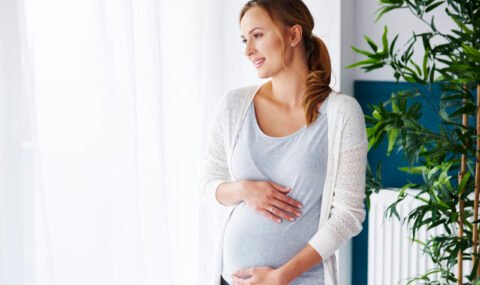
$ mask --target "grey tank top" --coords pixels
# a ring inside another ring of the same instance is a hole
[[[248,109],[233,150],[232,159],[232,171],[237,180],[257,180],[270,181],[286,187],[292,187],[288,195],[302,203],[302,216],[291,222],[282,218],[281,224],[274,222],[242,202],[237,205],[230,216],[224,235],[222,276],[228,283],[233,284],[231,276],[235,271],[252,267],[268,266],[274,268],[278,268],[287,262],[306,246],[318,229],[322,194],[326,174],[328,149],[327,97],[319,109],[320,113],[315,122],[308,127],[305,126],[291,134],[283,137],[271,137],[262,132],[258,124],[256,118],[253,100]],[[297,278],[290,284],[297,285],[324,284],[324,277],[323,264],[319,263]]]

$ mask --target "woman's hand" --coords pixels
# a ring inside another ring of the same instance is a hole
[[[289,283],[283,275],[281,269],[273,269],[269,267],[255,267],[253,268],[244,269],[242,270],[238,270],[232,275],[233,283],[232,285],[286,285]]]
[[[302,207],[301,203],[287,195],[291,188],[286,188],[272,182],[266,181],[260,181],[242,180],[241,185],[243,200],[245,203],[256,211],[262,214],[268,218],[278,223],[282,221],[278,218],[283,218],[293,222],[296,218],[301,216],[301,213],[298,209]]]

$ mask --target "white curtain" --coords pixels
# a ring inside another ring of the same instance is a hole
[[[260,83],[253,66],[244,58],[238,23],[238,14],[245,1],[198,0],[178,1],[148,0],[84,0],[80,1],[36,0],[0,0],[0,285],[52,285],[211,284],[215,243],[223,213],[212,212],[199,202],[197,176],[213,111],[220,96],[230,88]]]

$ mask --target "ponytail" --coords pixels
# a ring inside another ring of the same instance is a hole
[[[323,102],[332,90],[329,85],[331,80],[331,64],[329,54],[325,44],[320,38],[310,33],[309,35],[304,36],[304,40],[309,71],[306,82],[307,87],[303,99],[303,104],[306,116],[307,127],[314,122],[318,116],[318,104]]]

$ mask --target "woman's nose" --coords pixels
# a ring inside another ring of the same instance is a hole
[[[247,43],[245,49],[245,55],[248,56],[249,56],[254,53],[254,48],[250,45],[252,44]]]

